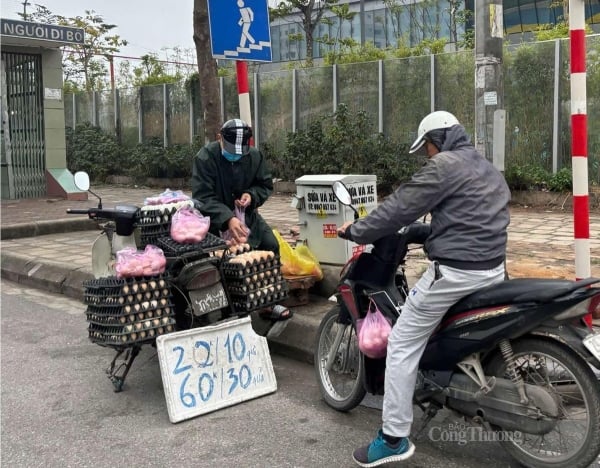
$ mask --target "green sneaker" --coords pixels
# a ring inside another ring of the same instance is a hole
[[[415,446],[410,442],[408,438],[404,437],[394,446],[389,445],[384,439],[382,430],[379,430],[376,438],[367,446],[356,449],[353,454],[353,459],[359,466],[367,468],[375,467],[386,463],[403,461],[411,457],[415,450]]]

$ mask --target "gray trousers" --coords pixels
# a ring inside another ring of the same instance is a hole
[[[470,270],[462,270],[440,265],[441,278],[435,280],[434,262],[431,262],[425,272],[410,292],[399,317],[390,334],[388,339],[383,407],[383,432],[388,435],[398,437],[406,437],[410,435],[413,418],[413,405],[412,401],[418,372],[418,365],[429,338],[441,321],[446,311],[461,298],[481,288],[504,280],[505,268],[503,264],[491,270],[480,271]]]

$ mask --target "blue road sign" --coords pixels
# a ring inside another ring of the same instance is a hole
[[[270,31],[267,0],[208,0],[209,19],[211,40],[212,54],[214,58],[224,59],[272,62]]]

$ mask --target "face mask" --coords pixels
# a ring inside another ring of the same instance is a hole
[[[243,155],[233,154],[228,152],[223,149],[222,150],[222,154],[228,161],[232,162],[236,162],[240,160],[242,156]]]

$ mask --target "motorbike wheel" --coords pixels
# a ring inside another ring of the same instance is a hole
[[[600,384],[588,365],[569,348],[553,342],[537,339],[526,339],[512,343],[517,370],[526,383],[543,387],[556,399],[560,411],[556,426],[549,433],[542,435],[523,433],[520,439],[516,437],[512,440],[500,439],[503,446],[514,458],[527,467],[580,468],[589,467],[600,453]],[[510,378],[506,371],[506,363],[499,353],[491,361],[486,370],[487,375]]]
[[[354,327],[350,324],[343,324],[338,321],[340,310],[339,306],[336,306],[326,314],[319,326],[314,354],[314,362],[317,381],[326,404],[339,411],[346,412],[356,407],[363,399],[366,393],[364,386],[364,363],[359,351],[357,339]],[[327,371],[327,361],[338,333],[342,333],[342,338],[338,347],[335,351],[331,368]]]

